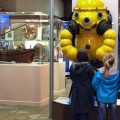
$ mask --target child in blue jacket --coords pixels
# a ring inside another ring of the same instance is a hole
[[[96,90],[98,103],[98,119],[96,120],[106,120],[106,109],[107,105],[108,105],[110,112],[110,116],[111,120],[118,120],[117,113],[117,103],[116,105],[117,99],[117,95],[119,88],[119,80],[120,82],[119,74],[119,70],[117,70],[117,69],[113,67],[113,65],[115,61],[114,54],[112,53],[106,53],[104,56],[103,60],[104,66],[105,67],[100,68],[96,74],[95,75],[92,81],[92,84],[95,90]]]

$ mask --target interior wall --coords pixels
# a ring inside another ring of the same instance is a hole
[[[16,9],[16,0],[0,0],[0,6],[1,6],[6,10],[15,11]],[[8,3],[9,3],[9,4],[8,5]]]
[[[37,12],[43,12],[47,14],[50,14],[50,1],[46,0],[0,0],[0,6],[1,6],[6,10],[15,11],[19,12],[18,11],[30,12],[28,11]],[[65,16],[64,15],[64,5],[62,0],[54,0],[54,6],[55,10],[54,11],[54,15],[61,17]]]
[[[63,17],[64,16],[64,4],[62,0],[54,0],[54,4],[56,4],[54,5],[55,10],[54,10],[55,13],[54,13],[56,16]],[[48,1],[48,0],[45,0]],[[50,0],[49,1],[50,1]],[[48,11],[49,12],[49,11]]]
[[[118,36],[118,4],[119,6],[118,2],[119,4],[118,0],[111,1],[109,0],[101,0],[104,2],[105,8],[106,6],[108,10],[109,9],[112,15],[113,21],[113,25],[112,26],[115,31],[117,35]],[[118,37],[116,39],[116,45],[114,49],[114,53],[116,58],[115,65],[116,69],[118,65]],[[72,0],[72,11],[75,6],[78,0]]]
[[[66,1],[68,2],[64,2],[64,17],[69,17],[72,11],[72,2],[70,1]]]

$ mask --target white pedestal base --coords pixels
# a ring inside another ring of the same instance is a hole
[[[40,106],[46,104],[48,104],[49,98],[49,65],[45,65],[21,64],[1,64],[0,67],[0,104],[13,105],[19,105],[36,106]]]

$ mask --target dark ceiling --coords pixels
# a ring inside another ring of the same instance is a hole
[[[72,2],[72,0],[61,0],[64,2]]]

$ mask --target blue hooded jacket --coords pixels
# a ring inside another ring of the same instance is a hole
[[[119,70],[118,70],[114,68],[110,68],[109,74],[105,79],[102,74],[103,73],[105,68],[103,67],[101,68],[100,68],[93,78],[92,83],[93,86],[97,93],[97,99],[99,102],[106,103],[116,103],[117,99],[117,94],[120,88],[120,81]]]

